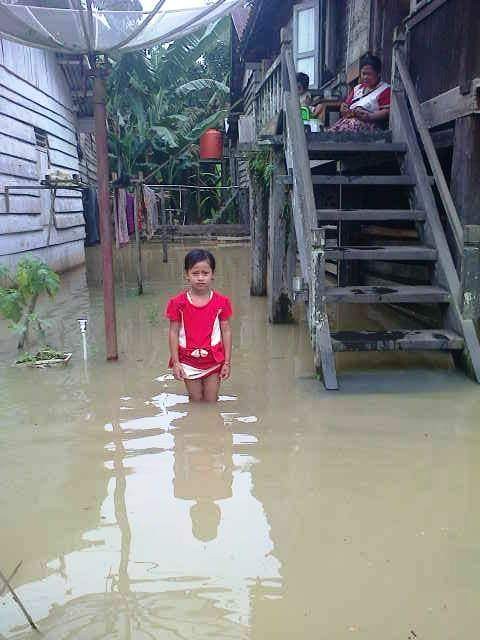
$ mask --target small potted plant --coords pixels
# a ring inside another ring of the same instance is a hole
[[[36,311],[36,307],[39,297],[43,294],[47,294],[52,300],[58,291],[60,284],[60,279],[57,273],[42,261],[32,258],[25,258],[18,263],[15,273],[0,264],[0,315],[9,321],[9,327],[19,335],[18,349],[22,352],[15,364],[19,366],[33,366],[40,367],[51,366],[68,363],[72,354],[60,351],[49,346],[43,346],[32,353],[24,351],[26,345],[30,343],[32,330],[35,332],[37,343],[44,345],[46,321],[40,319]]]

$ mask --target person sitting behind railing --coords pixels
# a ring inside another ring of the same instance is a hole
[[[368,54],[362,60],[360,70],[360,82],[350,92],[344,102],[340,104],[340,112],[341,118],[327,131],[336,132],[372,132],[384,127],[389,118],[390,108],[391,89],[389,84],[381,80],[381,60],[376,56]],[[324,105],[320,105],[314,109],[315,115],[320,116]]]
[[[310,81],[309,76],[302,72],[296,74],[297,85],[297,89],[301,106],[310,106],[312,103],[312,97],[309,91],[308,92]]]

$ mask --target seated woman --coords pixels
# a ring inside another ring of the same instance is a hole
[[[388,121],[390,110],[390,102],[391,92],[390,85],[381,80],[381,62],[378,57],[371,55],[366,55],[362,61],[360,71],[360,78],[361,82],[352,89],[344,102],[340,106],[341,118],[327,131],[336,132],[373,132],[379,129]]]

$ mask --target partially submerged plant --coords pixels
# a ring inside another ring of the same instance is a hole
[[[20,334],[18,348],[23,349],[30,336],[30,328],[34,328],[39,339],[43,341],[45,337],[45,330],[46,322],[40,318],[35,311],[39,296],[46,293],[51,299],[57,294],[60,284],[60,279],[57,273],[42,261],[34,258],[25,258],[18,263],[15,273],[11,272],[8,268],[0,265],[0,290],[0,315],[9,321],[9,327],[15,332]]]
[[[41,361],[56,360],[60,359],[61,360],[65,359],[65,354],[54,349],[48,346],[46,346],[41,349],[35,354],[29,352],[25,352],[17,359],[15,364],[22,364],[33,363]]]

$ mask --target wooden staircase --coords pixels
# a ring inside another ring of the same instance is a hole
[[[349,201],[355,201],[354,188],[367,186],[371,194],[377,187],[394,189],[389,208],[360,208],[317,209],[318,228],[315,232],[312,244],[313,265],[312,278],[316,280],[317,295],[312,300],[316,307],[311,313],[321,317],[327,313],[326,304],[356,304],[439,305],[442,327],[377,331],[371,331],[361,327],[354,331],[330,331],[329,335],[315,336],[314,345],[317,355],[317,364],[328,389],[338,389],[333,353],[349,351],[445,351],[461,355],[465,349],[464,333],[449,320],[447,310],[452,303],[452,293],[439,275],[439,249],[424,230],[429,218],[425,209],[416,207],[417,177],[408,173],[400,173],[408,167],[408,150],[405,144],[371,142],[353,143],[325,141],[325,134],[306,136],[310,159],[330,159],[340,171],[352,161],[358,173],[367,155],[371,165],[371,156],[376,156],[380,168],[385,161],[398,165],[398,175],[344,175],[340,173],[311,176],[314,189],[319,196],[323,185],[336,185],[350,188]],[[412,263],[426,265],[431,281],[427,284],[394,284],[370,285],[358,281],[362,270],[338,270],[339,286],[328,286],[325,269],[326,261],[334,261],[338,264],[349,262],[357,265],[395,262],[400,277],[402,265]],[[369,228],[380,223],[388,226],[385,232],[394,231],[396,223],[416,230],[418,239],[371,241],[368,234]],[[394,209],[399,187],[409,190],[411,208]],[[351,233],[349,228],[360,226],[368,242],[352,243],[347,239],[363,234]],[[331,237],[332,227],[337,230],[335,246],[325,239],[327,227]]]
[[[281,181],[291,186],[292,208],[302,273],[309,290],[309,323],[317,370],[321,373],[327,389],[338,389],[334,353],[348,351],[442,351],[451,353],[457,365],[467,368],[476,381],[480,383],[480,346],[473,322],[462,316],[462,289],[455,261],[463,255],[463,231],[444,178],[429,134],[421,118],[420,108],[400,53],[397,51],[390,139],[338,139],[327,133],[306,134],[298,117],[298,99],[294,90],[294,67],[289,44],[285,41],[282,50],[288,77],[285,92],[286,161],[289,172]],[[421,305],[435,305],[440,322],[414,330],[410,328],[373,331],[360,327],[354,331],[331,331],[326,304],[352,304]],[[425,274],[423,283],[411,280],[407,284],[365,282],[365,267],[396,262],[398,276],[413,265]],[[371,201],[363,207],[365,198],[354,199],[356,187],[373,193],[375,189],[383,189],[387,206],[373,209]],[[348,190],[347,204],[341,198],[337,207],[321,207],[322,192],[333,187]],[[337,264],[337,286],[330,286],[327,280],[327,265]],[[445,214],[441,220],[432,184],[438,189]],[[398,239],[392,240],[392,229],[403,229]],[[425,152],[433,175],[428,174]],[[402,198],[398,198],[398,189],[406,191]],[[383,230],[385,238],[378,237]]]

